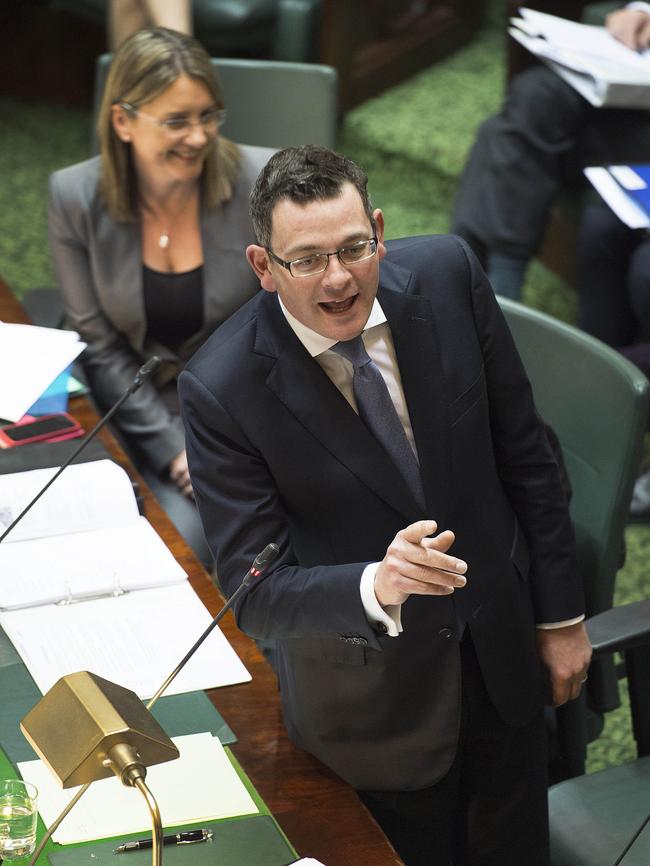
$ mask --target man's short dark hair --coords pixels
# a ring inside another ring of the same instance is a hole
[[[286,148],[274,154],[261,172],[251,192],[250,199],[250,210],[253,227],[259,244],[269,249],[271,244],[273,210],[278,202],[285,199],[301,204],[338,197],[345,182],[351,183],[359,193],[365,211],[374,228],[374,221],[367,191],[367,174],[351,160],[344,156],[326,148],[313,145]]]

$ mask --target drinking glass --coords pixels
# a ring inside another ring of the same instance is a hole
[[[33,785],[20,780],[12,779],[10,780],[0,780],[0,860],[13,861],[22,859],[30,855],[35,850],[37,817],[37,790]]]

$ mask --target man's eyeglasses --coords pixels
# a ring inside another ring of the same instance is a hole
[[[168,134],[175,137],[180,137],[190,132],[197,124],[202,126],[206,133],[213,133],[224,123],[227,115],[226,109],[213,108],[202,112],[197,120],[193,120],[187,115],[179,115],[161,119],[147,113],[126,102],[120,102],[120,106],[128,112],[155,123]]]
[[[289,261],[282,260],[267,247],[267,252],[272,259],[285,268],[295,277],[305,277],[315,275],[323,272],[328,268],[330,256],[337,256],[342,265],[351,266],[370,258],[377,253],[377,237],[373,235],[371,239],[364,240],[343,248],[327,253],[317,253]]]

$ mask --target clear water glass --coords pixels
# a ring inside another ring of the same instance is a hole
[[[28,857],[35,850],[37,817],[37,789],[32,785],[20,780],[13,779],[9,780],[0,780],[0,860],[15,861]]]

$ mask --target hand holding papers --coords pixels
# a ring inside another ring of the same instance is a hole
[[[519,11],[521,17],[511,19],[510,35],[531,52],[543,61],[594,106],[650,108],[650,51],[637,52],[627,47],[616,39],[603,27],[582,24],[523,7]]]

